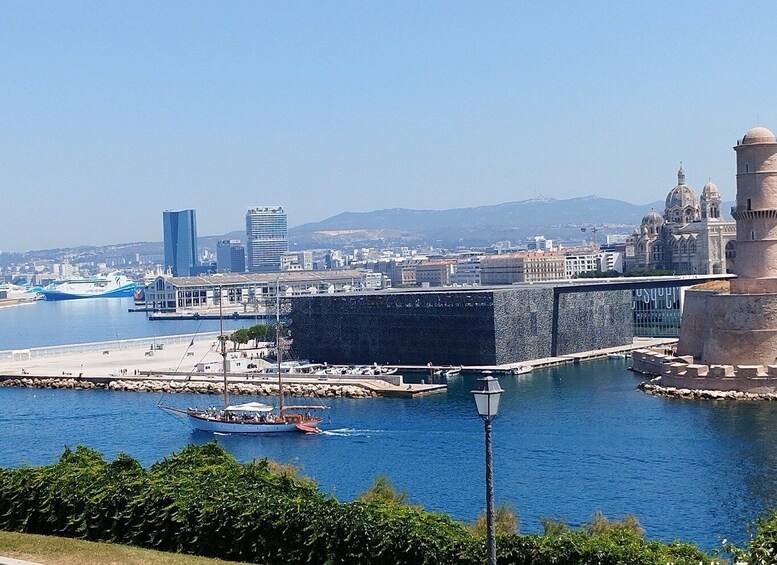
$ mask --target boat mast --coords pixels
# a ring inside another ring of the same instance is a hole
[[[226,339],[223,330],[223,304],[222,287],[218,286],[219,298],[219,312],[220,334],[219,339],[221,343],[222,368],[224,385],[223,398],[224,409],[226,409],[228,405],[228,395],[227,372],[227,364]]]
[[[283,404],[283,386],[281,372],[281,349],[280,326],[280,307],[279,284],[279,278],[276,278],[276,357],[277,361],[279,413],[281,417],[284,409]]]

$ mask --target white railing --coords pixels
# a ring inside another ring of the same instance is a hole
[[[83,353],[103,351],[112,351],[141,348],[150,349],[154,346],[160,346],[187,343],[193,340],[197,342],[202,340],[211,341],[219,336],[219,332],[204,332],[196,334],[186,334],[159,336],[152,336],[137,338],[52,346],[32,348],[24,350],[6,350],[0,351],[0,362],[13,360],[14,353],[25,352],[29,351],[29,359],[60,356],[78,353]]]

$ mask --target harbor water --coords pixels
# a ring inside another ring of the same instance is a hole
[[[693,541],[706,549],[718,547],[722,538],[741,541],[747,537],[747,525],[758,513],[777,507],[777,406],[771,403],[723,403],[674,400],[645,395],[634,389],[640,379],[627,370],[623,360],[602,360],[538,371],[517,377],[500,377],[504,393],[499,417],[494,423],[494,459],[496,500],[510,503],[520,516],[522,532],[540,532],[540,517],[563,518],[571,526],[586,522],[597,509],[612,519],[635,513],[652,539]],[[483,429],[469,392],[478,375],[464,375],[450,382],[448,393],[413,399],[336,399],[329,401],[332,426],[322,435],[216,436],[217,441],[242,461],[265,457],[300,466],[322,489],[342,500],[351,500],[383,473],[415,503],[471,522],[484,506]],[[100,450],[108,459],[123,451],[148,465],[192,442],[203,443],[214,436],[193,431],[156,407],[159,395],[115,392],[0,388],[1,466],[50,464],[68,446],[83,444]],[[58,308],[31,306],[0,311],[0,349],[110,339],[116,330],[122,338],[191,332],[200,322],[148,322],[142,314],[129,314],[109,300],[92,300]],[[216,397],[169,395],[164,400],[180,406],[218,402]]]

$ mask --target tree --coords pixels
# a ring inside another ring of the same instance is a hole
[[[257,324],[248,328],[249,339],[254,340],[254,346],[257,347],[259,341],[273,341],[275,340],[270,338],[272,328],[266,325],[262,324]]]
[[[238,346],[247,344],[250,339],[249,332],[247,328],[242,328],[237,330],[229,336],[230,341],[232,341],[235,345],[234,349],[236,350],[240,347]]]

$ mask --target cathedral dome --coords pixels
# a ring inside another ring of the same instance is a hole
[[[643,218],[641,223],[640,230],[642,237],[654,238],[658,236],[664,221],[663,217],[658,213],[651,209]]]
[[[665,205],[667,210],[677,207],[683,209],[687,207],[696,207],[697,203],[696,198],[691,188],[687,185],[681,184],[672,189],[667,196]]]
[[[654,210],[652,210],[643,217],[642,221],[642,225],[651,224],[659,226],[663,224],[664,220],[662,216]]]
[[[742,140],[741,144],[773,143],[776,141],[773,133],[768,128],[757,126],[747,131]]]

